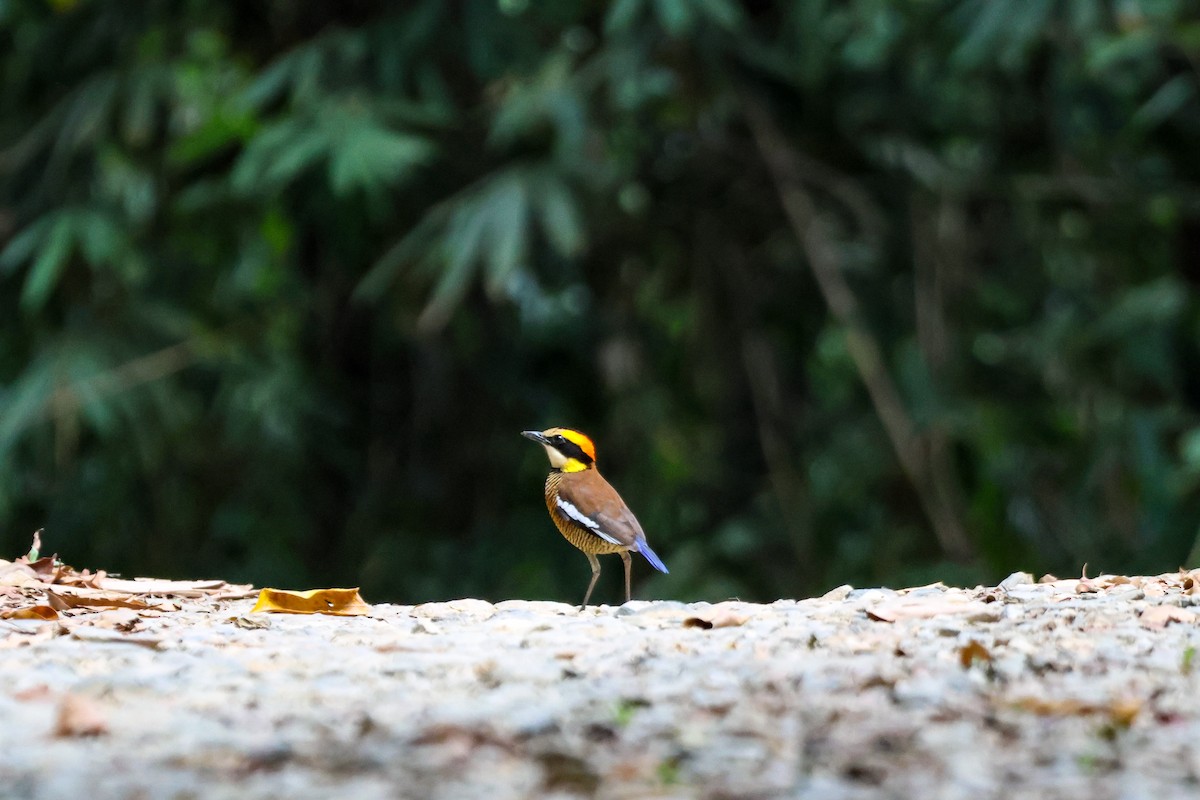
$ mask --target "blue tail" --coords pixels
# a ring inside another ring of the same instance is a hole
[[[654,568],[663,573],[669,573],[669,571],[660,559],[648,545],[644,540],[638,544],[638,550]]]

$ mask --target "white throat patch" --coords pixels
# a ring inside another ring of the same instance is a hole
[[[557,469],[562,467],[567,462],[567,458],[561,454],[558,450],[549,445],[543,445],[547,453],[548,458],[552,467]]]

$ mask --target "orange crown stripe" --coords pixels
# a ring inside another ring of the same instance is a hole
[[[590,438],[581,432],[566,428],[556,431],[565,438],[578,446],[594,461],[596,460],[595,449],[594,444]]]

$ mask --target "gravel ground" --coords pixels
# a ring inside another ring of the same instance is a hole
[[[77,610],[57,621],[0,620],[0,797],[39,800],[133,798],[496,798],[554,797],[859,798],[1141,798],[1200,794],[1200,704],[1192,661],[1198,637],[1192,574],[1115,577],[1038,583],[1018,574],[996,588],[837,589],[821,598],[760,604],[644,602],[585,610],[548,602],[462,600],[413,606],[377,605],[363,618],[248,613],[253,600],[181,600],[179,610]]]

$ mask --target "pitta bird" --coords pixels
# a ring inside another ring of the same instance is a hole
[[[631,599],[631,551],[641,553],[655,569],[667,574],[668,569],[648,545],[641,525],[617,492],[597,471],[595,445],[587,435],[573,429],[555,427],[542,431],[523,431],[521,435],[544,446],[551,466],[545,485],[545,501],[553,522],[564,537],[589,558],[592,574],[581,608],[586,607],[601,570],[597,555],[619,553],[624,565],[626,602]]]

